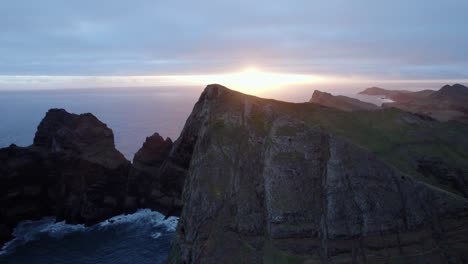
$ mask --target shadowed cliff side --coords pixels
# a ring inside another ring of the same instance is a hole
[[[18,147],[14,145],[0,150],[0,244],[10,240],[12,230],[21,220],[32,220],[47,216],[54,216],[69,223],[83,223],[90,225],[124,212],[132,212],[138,208],[167,209],[149,201],[152,183],[159,174],[159,169],[168,156],[173,144],[169,138],[164,140],[157,134],[147,138],[141,149],[136,153],[133,167],[115,147],[113,131],[91,114],[73,115],[62,109],[50,109],[39,125],[32,147]]]
[[[0,149],[0,219],[2,219],[2,232],[1,243],[11,238],[11,230],[19,221],[29,219],[37,219],[44,216],[53,215],[70,223],[81,223],[92,224],[116,214],[121,213],[128,173],[131,165],[115,147],[112,131],[104,124],[91,114],[76,115],[67,113],[64,109],[50,109],[38,127],[33,145],[26,148],[13,145],[7,148]]]
[[[462,136],[467,127],[453,128],[452,135],[445,136],[438,131],[440,123],[401,111],[387,109],[360,115],[320,107],[314,104],[292,104],[248,96],[217,85],[211,85],[206,88],[187,122],[184,131],[191,131],[187,147],[192,152],[191,159],[184,169],[188,172],[182,196],[183,208],[169,263],[387,263],[391,261],[403,263],[427,262],[434,263],[465,263],[468,256],[464,249],[468,246],[467,234],[468,222],[468,201],[460,193],[441,190],[439,184],[428,185],[422,177],[400,172],[417,170],[418,152],[407,163],[401,163],[390,154],[379,153],[389,145],[398,148],[402,140],[417,142],[420,129],[431,135],[426,138],[427,145],[433,140],[458,153],[457,147],[450,142],[450,138]],[[386,126],[396,127],[397,131],[408,128],[404,140],[389,128],[376,133]],[[439,156],[438,151],[427,148],[426,155]],[[460,140],[458,144],[467,146],[466,141]],[[467,154],[462,151],[458,156],[462,158]],[[378,126],[378,122],[393,122]],[[347,129],[350,122],[354,130]],[[408,147],[412,152],[418,148]]]

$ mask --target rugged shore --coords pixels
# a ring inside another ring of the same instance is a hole
[[[33,145],[26,148],[11,146],[0,150],[0,200],[1,210],[0,243],[10,239],[11,230],[19,221],[53,215],[68,222],[92,224],[122,212],[131,212],[138,208],[150,208],[171,215],[181,215],[168,263],[466,263],[468,243],[468,125],[457,122],[440,122],[428,117],[395,109],[362,109],[370,106],[346,99],[343,110],[322,106],[316,102],[295,104],[249,96],[218,85],[209,85],[202,94],[189,117],[179,138],[174,142],[157,134],[149,136],[130,164],[115,148],[112,131],[91,114],[75,115],[59,109],[51,109],[39,126]],[[327,94],[316,94],[324,100],[335,103],[344,98],[332,98]]]
[[[169,138],[165,140],[157,134],[149,137],[135,156],[132,164],[115,148],[113,131],[91,114],[74,115],[62,109],[50,109],[39,125],[33,143],[30,147],[20,147],[13,145],[0,150],[0,244],[10,240],[12,230],[20,220],[37,219],[46,216],[54,216],[69,223],[82,223],[91,225],[119,214],[132,212],[139,208],[151,208],[165,213],[176,214],[180,211],[180,188],[173,187],[177,184],[170,183],[173,188],[165,188],[164,181],[158,181],[159,170],[170,153],[172,142]],[[171,174],[171,168],[164,171]]]

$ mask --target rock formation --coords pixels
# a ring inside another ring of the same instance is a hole
[[[180,200],[181,191],[173,197],[165,195],[166,191],[161,185],[163,180],[160,176],[160,171],[164,163],[168,157],[172,148],[173,143],[170,138],[163,139],[157,132],[151,136],[147,137],[141,149],[135,155],[133,161],[133,166],[129,175],[128,196],[126,202],[126,207],[131,208],[137,207],[144,208],[151,208],[156,209],[167,214],[173,214],[173,211],[177,212],[179,210],[173,208],[173,199]],[[169,175],[167,178],[170,179]]]
[[[401,172],[417,170],[417,162],[400,163],[403,157],[394,158],[391,148],[398,150],[398,144],[411,142],[416,145],[404,149],[417,157],[420,137],[430,145],[432,140],[458,154],[458,150],[449,141],[463,136],[467,128],[453,128],[450,135],[444,136],[437,131],[442,124],[430,119],[396,110],[386,109],[356,114],[326,109],[313,104],[291,104],[244,95],[218,85],[209,85],[202,94],[187,122],[179,142],[184,142],[188,163],[183,169],[188,172],[182,196],[183,208],[169,263],[386,263],[390,262],[413,263],[464,263],[467,259],[468,200],[458,193],[446,191],[424,182],[422,177]],[[466,157],[467,141],[456,141],[463,147],[458,157]],[[438,151],[427,148],[424,154],[439,156]],[[407,135],[403,139],[399,133],[404,131]],[[385,149],[389,154],[378,153]],[[355,130],[347,130],[348,124]]]
[[[359,93],[361,94],[374,95],[380,95],[385,97],[394,101],[393,103],[386,103],[381,106],[384,107],[393,107],[401,109],[405,111],[427,115],[432,117],[440,121],[445,121],[454,120],[466,123],[468,123],[468,87],[458,84],[453,85],[446,85],[437,91],[429,90],[425,90],[416,92],[393,90],[387,90],[379,88],[369,88]]]
[[[357,99],[352,98],[344,96],[333,96],[332,94],[315,90],[309,102],[314,103],[321,105],[338,109],[345,111],[355,111],[364,110],[368,111],[375,110],[379,109],[379,107],[373,104],[364,102]]]
[[[0,244],[10,239],[12,229],[19,221],[53,215],[70,223],[79,223],[92,224],[118,214],[132,211],[140,207],[152,207],[147,201],[154,172],[168,154],[172,143],[170,139],[160,142],[157,134],[150,137],[135,157],[135,167],[133,167],[115,147],[112,130],[91,114],[74,115],[62,109],[50,109],[40,124],[35,136],[33,145],[29,147],[18,147],[14,145],[0,150]]]
[[[362,94],[374,96],[385,96],[390,99],[394,96],[402,94],[408,94],[413,92],[406,90],[389,90],[378,87],[370,87],[358,93],[361,94]]]

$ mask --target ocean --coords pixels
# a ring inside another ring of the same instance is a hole
[[[82,225],[70,225],[63,222],[56,222],[54,217],[46,217],[37,221],[24,221],[19,224],[14,231],[15,239],[6,244],[0,252],[0,263],[7,264],[89,264],[103,263],[114,264],[135,263],[143,264],[147,263],[162,264],[166,262],[170,248],[170,244],[176,228],[178,219],[174,217],[165,218],[163,214],[147,209],[142,209],[133,214],[117,216],[90,227],[86,227]]]

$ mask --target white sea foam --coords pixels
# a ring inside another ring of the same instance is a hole
[[[158,239],[162,234],[160,232],[156,232],[152,234],[151,233],[151,237],[154,239]]]
[[[12,249],[25,243],[39,239],[42,235],[46,235],[56,239],[61,239],[66,235],[70,233],[77,232],[81,232],[85,230],[84,225],[73,225],[67,224],[63,221],[57,223],[54,217],[45,217],[41,219],[36,221],[27,220],[20,222],[14,230],[13,233],[14,239],[5,244],[0,252],[0,255],[8,253]]]
[[[171,232],[175,232],[176,230],[179,218],[177,217],[171,216],[164,220],[161,224],[165,226],[166,227],[166,231]]]
[[[37,240],[41,238],[41,236],[48,236],[55,239],[61,239],[66,235],[78,232],[88,232],[108,229],[117,227],[121,225],[126,225],[126,228],[131,230],[145,227],[149,227],[155,229],[163,227],[166,232],[174,232],[176,229],[178,221],[178,217],[169,217],[167,218],[162,214],[156,211],[152,211],[149,209],[140,209],[133,214],[121,215],[116,216],[90,227],[86,227],[83,225],[75,225],[67,224],[63,221],[57,223],[55,217],[45,217],[36,221],[27,220],[19,223],[13,232],[14,239],[5,244],[0,251],[0,255],[7,254],[12,251],[17,247],[25,244],[31,241]],[[152,238],[156,239],[162,235],[161,232],[152,232],[149,234]]]

